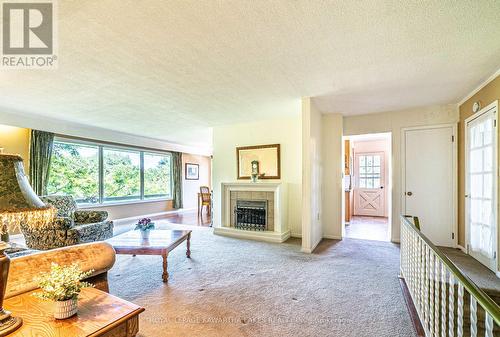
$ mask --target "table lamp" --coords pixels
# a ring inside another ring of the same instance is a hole
[[[18,230],[20,223],[35,227],[44,227],[51,223],[55,216],[56,212],[54,208],[45,205],[36,194],[31,187],[24,171],[23,164],[23,159],[18,155],[0,154],[0,234],[6,234],[10,231]],[[9,246],[7,242],[0,241],[0,336],[4,336],[20,327],[22,323],[21,318],[11,316],[10,312],[3,309],[3,303],[8,277],[10,263],[10,259],[4,252]]]

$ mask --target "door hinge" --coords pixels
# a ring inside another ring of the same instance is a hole
[[[455,236],[453,232],[451,236],[452,238],[453,240]]]
[[[453,135],[451,136],[452,142],[454,142],[455,136]]]

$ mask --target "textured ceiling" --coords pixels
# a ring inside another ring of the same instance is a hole
[[[312,96],[317,107],[323,112],[364,113],[443,103],[455,103],[500,67],[500,1],[327,1],[311,0],[199,1],[59,0],[59,69],[51,71],[0,71],[0,109],[40,115],[193,145],[211,143],[209,126],[299,114],[301,96]]]

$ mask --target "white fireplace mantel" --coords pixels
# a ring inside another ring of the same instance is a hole
[[[285,242],[290,236],[290,232],[287,221],[287,197],[286,184],[266,182],[229,182],[227,183],[221,183],[221,227],[214,227],[214,234],[271,242]],[[272,210],[269,209],[268,212],[273,212],[274,216],[274,230],[270,231],[255,231],[238,229],[231,226],[231,215],[233,210],[231,210],[231,191],[245,192],[274,192],[274,206]]]

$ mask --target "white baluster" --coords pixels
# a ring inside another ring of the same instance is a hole
[[[424,318],[425,326],[424,328],[426,332],[429,330],[429,253],[429,249],[427,245],[425,245],[424,254]]]
[[[429,331],[431,336],[433,336],[434,316],[434,254],[430,252],[432,250],[429,248],[429,252],[428,256],[429,260],[428,264],[429,274],[429,292],[428,290],[429,298]]]
[[[463,285],[459,282],[458,283],[458,289],[457,310],[457,337],[462,337],[463,335],[463,301],[464,289]]]
[[[437,337],[439,336],[439,315],[440,301],[439,299],[440,295],[439,288],[440,284],[439,280],[440,280],[439,274],[440,270],[440,261],[435,255],[435,261],[434,282],[435,285],[434,290],[435,305],[434,316],[434,335]]]
[[[417,295],[417,307],[419,312],[423,311],[422,310],[422,292],[420,289],[420,282],[422,278],[422,268],[421,251],[422,247],[420,245],[420,240],[416,238],[415,239],[415,291]]]
[[[426,285],[426,250],[425,252],[426,247],[423,241],[421,239],[421,282],[422,310],[425,323],[426,323],[427,309]]]
[[[449,296],[448,301],[449,299],[448,314],[448,336],[452,337],[453,335],[454,337],[454,282],[454,278],[453,274],[450,273],[449,280]]]
[[[446,302],[447,304],[446,298],[447,294],[446,283],[446,278],[447,272],[444,263],[441,263],[441,337],[446,337],[446,315],[447,309]]]
[[[477,337],[477,303],[475,298],[471,295],[470,296],[470,316],[471,328],[470,326],[471,333],[471,337]]]
[[[486,311],[485,325],[485,329],[486,329],[485,333],[485,337],[493,337],[493,327],[494,329],[493,319],[491,315],[487,312]]]

